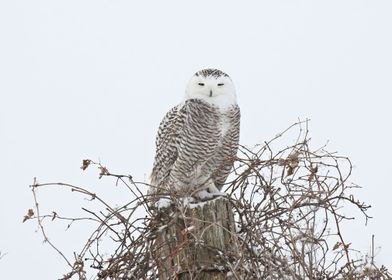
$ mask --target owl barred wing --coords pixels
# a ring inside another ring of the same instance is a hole
[[[158,131],[156,138],[156,153],[155,157],[154,164],[151,176],[151,183],[152,187],[158,187],[168,177],[171,168],[173,164],[177,157],[178,152],[177,151],[178,134],[181,129],[184,122],[185,115],[180,112],[182,105],[182,103],[170,109],[162,120],[159,126]]]
[[[240,109],[236,104],[224,111],[199,99],[190,99],[169,111],[161,122],[158,132],[156,143],[156,155],[151,180],[151,185],[161,190],[167,190],[173,188],[179,190],[192,191],[210,182],[218,189],[221,189],[229,174],[238,149],[240,118]]]
[[[206,180],[211,176],[211,172],[212,166],[208,166],[208,162],[213,158],[219,139],[220,133],[217,128],[220,120],[219,110],[211,106],[204,101],[197,99],[190,99],[185,102],[183,109],[186,116],[184,120],[184,124],[178,139],[178,157],[174,164],[170,174],[170,181],[174,183],[176,188],[183,189],[192,189]]]
[[[216,170],[213,176],[215,185],[219,189],[221,189],[226,180],[229,175],[236,157],[238,149],[239,144],[240,122],[240,109],[238,105],[236,105],[226,112],[226,121],[228,126],[227,131],[223,137],[221,144],[218,149]]]
[[[158,131],[156,138],[156,145],[157,151],[161,148],[163,144],[167,143],[167,141],[171,139],[175,136],[177,136],[179,125],[178,126],[179,123],[181,128],[181,122],[179,122],[179,115],[178,115],[181,105],[181,104],[174,107],[166,113],[159,126]]]
[[[194,187],[194,184],[202,180],[206,174],[212,175],[205,170],[207,161],[213,157],[219,138],[219,131],[217,128],[219,121],[219,115],[216,109],[212,107],[205,102],[197,99],[189,99],[184,104],[175,107],[167,113],[160,125],[157,136],[155,161],[151,177],[151,184],[159,188],[172,187],[180,189]]]

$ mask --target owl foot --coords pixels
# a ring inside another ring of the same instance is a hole
[[[208,192],[207,189],[202,189],[204,190],[201,190],[196,193],[195,192],[195,197],[201,200],[202,201],[204,201],[209,200],[214,198],[214,195],[213,194]]]

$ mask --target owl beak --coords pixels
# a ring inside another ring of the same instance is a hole
[[[213,93],[212,89],[210,89],[210,95],[208,96],[212,97]]]

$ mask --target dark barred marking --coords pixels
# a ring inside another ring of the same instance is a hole
[[[194,74],[197,76],[201,76],[206,77],[211,76],[215,78],[224,77],[229,77],[229,75],[228,75],[222,71],[217,69],[205,69],[201,70]]]
[[[156,142],[156,154],[153,169],[151,176],[151,182],[153,186],[158,187],[154,192],[157,193],[174,187],[180,190],[190,191],[194,191],[206,178],[210,178],[218,189],[221,189],[229,174],[238,149],[240,118],[240,110],[238,105],[234,105],[222,113],[218,108],[199,99],[188,99],[185,103],[172,108],[166,115],[159,126]],[[222,124],[225,121],[229,122],[229,126],[224,134],[222,131]]]

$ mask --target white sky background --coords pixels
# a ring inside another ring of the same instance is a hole
[[[356,195],[373,206],[369,213],[374,217],[366,228],[362,217],[345,227],[345,234],[360,251],[368,252],[372,234],[376,235],[376,246],[382,246],[375,260],[392,268],[390,162],[391,158],[392,82],[392,1],[387,1],[154,1],[0,1],[0,168],[2,176],[0,191],[0,251],[8,253],[0,262],[1,279],[56,279],[66,272],[65,264],[54,251],[44,244],[34,222],[22,224],[22,217],[34,204],[29,186],[36,175],[40,182],[62,181],[85,186],[119,204],[127,199],[109,180],[98,181],[95,169],[84,173],[79,168],[83,158],[99,159],[114,172],[131,174],[139,180],[145,180],[152,166],[156,128],[165,112],[182,99],[186,84],[193,73],[202,68],[215,67],[227,72],[235,82],[242,113],[241,144],[251,145],[267,140],[300,118],[311,118],[311,136],[316,145],[330,141],[329,150],[349,156],[355,165],[353,181],[365,187]],[[39,192],[41,205],[46,212],[61,208],[64,214],[72,213],[87,201],[73,201],[73,194],[53,191]],[[89,230],[81,227],[65,236],[64,225],[53,231],[52,239],[70,252],[78,251]]]

